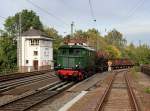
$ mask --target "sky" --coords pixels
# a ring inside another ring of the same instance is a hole
[[[149,45],[150,45],[150,0],[90,0],[92,8],[93,14],[92,14],[90,9],[89,0],[3,0],[2,4],[0,8],[0,28],[3,28],[4,21],[8,16],[12,16],[16,13],[24,9],[27,9],[35,11],[44,25],[49,27],[53,27],[62,35],[70,34],[70,25],[73,20],[74,22],[74,30],[80,30],[80,29],[85,31],[89,29],[90,28],[95,28],[103,35],[107,34],[110,30],[115,29],[114,28],[121,32],[128,42],[129,43],[133,42],[135,45],[139,45],[139,43],[143,44],[145,43]],[[92,21],[96,18],[96,22]],[[39,6],[38,8],[35,6]]]

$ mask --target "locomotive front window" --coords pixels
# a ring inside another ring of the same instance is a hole
[[[69,55],[75,55],[76,56],[80,55],[81,52],[80,49],[69,49]]]
[[[66,55],[66,50],[62,50],[62,55]]]
[[[65,49],[60,49],[59,52],[60,55],[66,55],[67,54],[67,50]]]
[[[69,54],[72,55],[73,55],[74,50],[73,49],[69,49]]]

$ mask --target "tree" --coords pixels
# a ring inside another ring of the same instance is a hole
[[[127,42],[125,38],[124,39],[122,34],[123,33],[121,33],[115,29],[112,30],[112,31],[108,33],[105,37],[105,40],[110,44],[115,46],[120,49],[124,48],[126,46]]]
[[[13,42],[12,38],[8,37],[1,37],[0,42],[0,63],[1,69],[10,69],[14,67],[16,67],[17,58],[16,57],[16,46]]]
[[[141,45],[136,48],[136,52],[137,60],[138,64],[150,64],[150,49],[148,45],[144,44],[142,45]]]
[[[117,47],[110,45],[109,44],[105,50],[109,55],[109,57],[110,59],[119,58],[121,57],[121,53],[118,49]]]
[[[86,41],[87,45],[98,50],[100,50],[98,49],[104,50],[107,45],[106,41],[104,39],[100,34],[98,31],[99,30],[97,30],[93,28],[94,29],[90,29],[86,31],[79,30],[75,32],[74,37],[75,38],[80,39],[84,41]]]
[[[58,54],[58,48],[61,47],[59,46],[63,44],[63,40],[62,36],[58,34],[58,33],[54,28],[50,28],[46,27],[45,29],[44,27],[44,32],[53,39],[53,43],[54,55],[54,60],[56,60],[57,52]]]
[[[128,47],[127,46],[125,50],[126,52],[126,53],[131,60],[134,60],[137,65],[144,64],[150,64],[150,47],[148,45],[144,44],[136,47],[131,43]]]
[[[22,32],[28,30],[31,26],[35,28],[36,29],[43,30],[43,26],[41,22],[35,12],[26,10],[22,10],[24,11],[17,13],[13,16],[8,17],[5,21],[4,26],[5,30],[0,30],[1,35],[0,40],[0,67],[3,69],[11,69],[17,65],[17,45],[16,38],[14,38],[18,36],[19,19],[19,14],[21,14],[21,30]]]
[[[24,11],[15,14],[15,16],[11,16],[6,19],[5,22],[4,26],[6,31],[7,31],[9,36],[13,37],[17,36],[18,31],[19,27],[19,16],[21,16],[21,26],[22,26],[21,28],[22,32],[23,32],[29,29],[31,26],[36,29],[43,30],[43,26],[39,18],[39,16],[37,16],[35,12],[31,10],[30,11],[28,10],[22,10]]]

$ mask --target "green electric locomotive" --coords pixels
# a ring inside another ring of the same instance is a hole
[[[95,50],[89,47],[81,45],[64,45],[60,47],[59,50],[57,58],[57,66],[55,67],[56,71],[56,73],[61,80],[77,80],[79,81],[85,78],[86,78],[94,73],[95,69]]]

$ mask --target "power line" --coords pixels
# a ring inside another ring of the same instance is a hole
[[[146,0],[139,0],[136,6],[130,11],[128,12],[130,12],[127,16],[128,18],[132,16],[136,11],[144,2]]]
[[[123,21],[125,21],[129,19],[137,10],[140,6],[141,8],[141,4],[142,6],[145,0],[139,0],[133,8],[129,11],[128,10],[128,15],[127,13],[126,17],[124,17]],[[118,24],[119,26],[122,25],[122,22]]]
[[[67,4],[68,3],[63,0],[59,0],[64,6],[65,4],[65,8],[66,6],[69,10],[69,12],[71,8],[72,9],[74,8],[72,7],[71,6]]]
[[[69,25],[67,23],[63,21],[63,20],[52,13],[51,13],[43,8],[42,8],[36,4],[31,1],[32,0],[27,0],[27,2],[31,4],[38,9],[46,13],[52,17],[56,19],[66,25]]]
[[[0,18],[5,19],[7,19],[5,17],[1,16],[0,17]]]
[[[96,21],[97,23],[97,21],[95,17],[94,12],[92,5],[91,0],[89,0],[89,6],[92,19],[95,24],[95,25],[98,29],[97,25]]]
[[[91,15],[92,19],[95,20],[94,12],[93,9],[92,5],[91,0],[89,0],[89,3]]]

